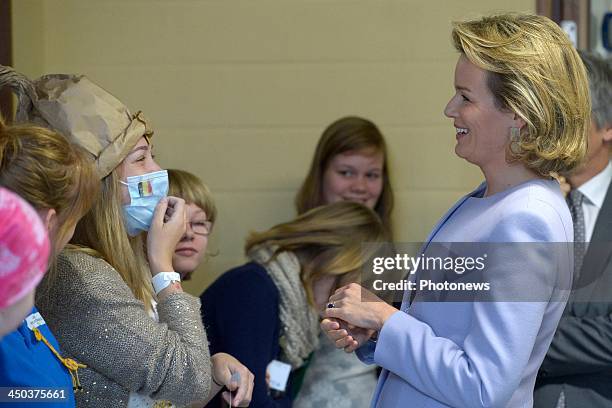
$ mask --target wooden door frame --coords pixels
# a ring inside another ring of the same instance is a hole
[[[536,10],[537,14],[546,16],[550,18],[558,24],[563,20],[572,20],[577,23],[578,33],[578,41],[577,48],[583,50],[589,50],[590,18],[590,0],[536,0]]]
[[[0,65],[5,65],[12,66],[12,25],[11,0],[0,0]],[[13,117],[13,96],[11,91],[7,88],[0,90],[0,110],[5,120],[10,122]]]

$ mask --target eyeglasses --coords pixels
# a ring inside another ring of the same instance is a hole
[[[202,220],[204,221],[188,221],[187,223],[189,227],[193,232],[193,233],[198,235],[207,236],[211,233],[213,225],[212,221],[206,220]]]

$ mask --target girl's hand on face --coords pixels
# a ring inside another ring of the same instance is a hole
[[[213,373],[213,378],[216,383],[224,385],[229,391],[224,391],[222,395],[225,401],[232,406],[240,406],[244,407],[248,406],[252,398],[252,394],[254,385],[254,375],[242,364],[236,359],[230,355],[225,353],[217,353],[211,356]],[[235,390],[234,398],[231,397]]]
[[[325,317],[339,319],[352,326],[363,329],[368,329],[374,331],[380,331],[383,325],[388,318],[398,310],[389,305],[375,295],[359,285],[355,283],[351,283],[336,290],[334,294],[329,298],[329,307],[325,311]]]
[[[169,196],[161,199],[157,205],[154,212],[152,221],[147,238],[147,251],[152,275],[164,271],[173,271],[172,260],[175,249],[179,241],[185,232],[186,228],[186,213],[184,200],[180,198]]]

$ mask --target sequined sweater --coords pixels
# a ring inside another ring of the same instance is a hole
[[[126,407],[130,391],[147,395],[156,400],[166,400],[178,405],[185,405],[193,401],[206,400],[211,389],[211,364],[206,333],[200,320],[200,300],[186,293],[173,294],[158,302],[159,323],[155,322],[147,313],[142,302],[136,299],[117,271],[103,260],[83,253],[70,251],[62,253],[59,257],[57,267],[58,273],[52,285],[42,283],[37,300],[37,305],[60,344],[65,354],[88,366],[84,369],[78,369],[83,391],[75,393],[78,407]]]

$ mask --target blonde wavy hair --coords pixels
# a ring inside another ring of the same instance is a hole
[[[87,153],[79,147],[72,145],[59,133],[45,128],[27,125],[6,125],[0,116],[0,185],[14,192],[30,203],[36,210],[53,209],[57,215],[57,229],[52,248],[51,267],[46,279],[51,281],[54,277],[54,261],[59,249],[57,244],[63,241],[77,222],[91,207],[96,200],[99,189],[97,173],[92,160]]]
[[[498,108],[513,111],[526,122],[526,128],[522,129],[519,139],[512,142],[507,154],[510,161],[518,161],[539,174],[547,177],[552,172],[567,172],[579,165],[586,153],[591,107],[587,75],[580,57],[561,28],[551,20],[542,16],[523,14],[504,14],[489,16],[476,20],[453,23],[452,39],[455,48],[464,55],[471,63],[488,72],[488,87],[494,96]]]
[[[301,267],[301,278],[310,304],[314,306],[313,283],[323,276],[336,276],[338,285],[341,279],[346,282],[358,280],[360,271],[386,239],[386,232],[384,226],[375,212],[359,203],[349,202],[337,202],[310,210],[289,222],[277,225],[266,231],[252,234],[246,239],[245,252],[247,253],[259,245],[265,245],[276,248],[275,255],[285,251],[291,251],[298,257]]]

